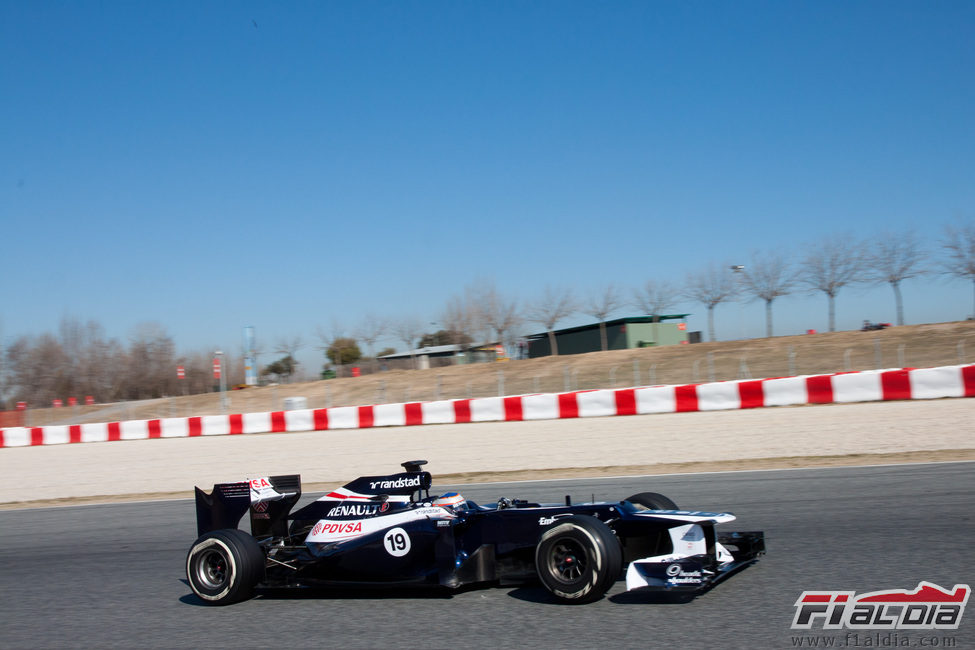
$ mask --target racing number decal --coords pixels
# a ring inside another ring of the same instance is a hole
[[[389,554],[395,557],[401,557],[405,555],[410,551],[411,543],[408,533],[402,528],[396,527],[387,531],[384,536],[384,547]]]

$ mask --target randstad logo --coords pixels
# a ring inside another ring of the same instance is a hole
[[[370,482],[370,489],[391,489],[409,487],[419,487],[421,483],[420,477],[402,477],[398,479],[390,481],[390,480]]]
[[[950,590],[922,580],[914,590],[891,590],[870,592],[857,595],[852,591],[804,591],[794,604],[796,612],[791,629],[809,629],[818,624],[822,629],[899,629],[912,630],[935,629],[958,629],[971,589],[968,584],[957,584]]]

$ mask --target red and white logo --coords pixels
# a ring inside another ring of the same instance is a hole
[[[791,629],[809,629],[815,626],[825,629],[901,630],[958,629],[972,588],[966,584],[957,584],[950,590],[922,580],[914,590],[889,590],[870,592],[858,595],[852,591],[804,591],[794,604],[796,611]]]

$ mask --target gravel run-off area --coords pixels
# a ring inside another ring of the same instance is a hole
[[[23,507],[141,499],[190,497],[194,484],[209,489],[213,484],[270,475],[300,473],[306,493],[340,485],[358,476],[399,472],[402,460],[427,459],[438,483],[667,473],[829,465],[964,460],[975,459],[975,399],[958,398],[927,401],[886,402],[521,422],[481,423],[127,441],[0,449],[0,464],[5,480],[0,487],[0,508]]]

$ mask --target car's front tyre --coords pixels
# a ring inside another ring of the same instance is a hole
[[[557,519],[558,523],[543,533],[536,547],[535,557],[536,571],[543,585],[557,599],[566,604],[580,604],[589,603],[599,599],[609,590],[621,574],[623,561],[620,544],[612,530],[604,523],[592,516],[576,515]]]
[[[634,505],[639,509],[656,510],[678,510],[680,509],[673,500],[660,493],[648,492],[643,492],[630,497],[624,500]]]
[[[263,551],[253,537],[237,529],[223,529],[209,532],[198,538],[189,551],[186,562],[186,574],[193,592],[207,604],[224,605],[241,601],[250,597],[256,585],[263,577],[265,560]]]

